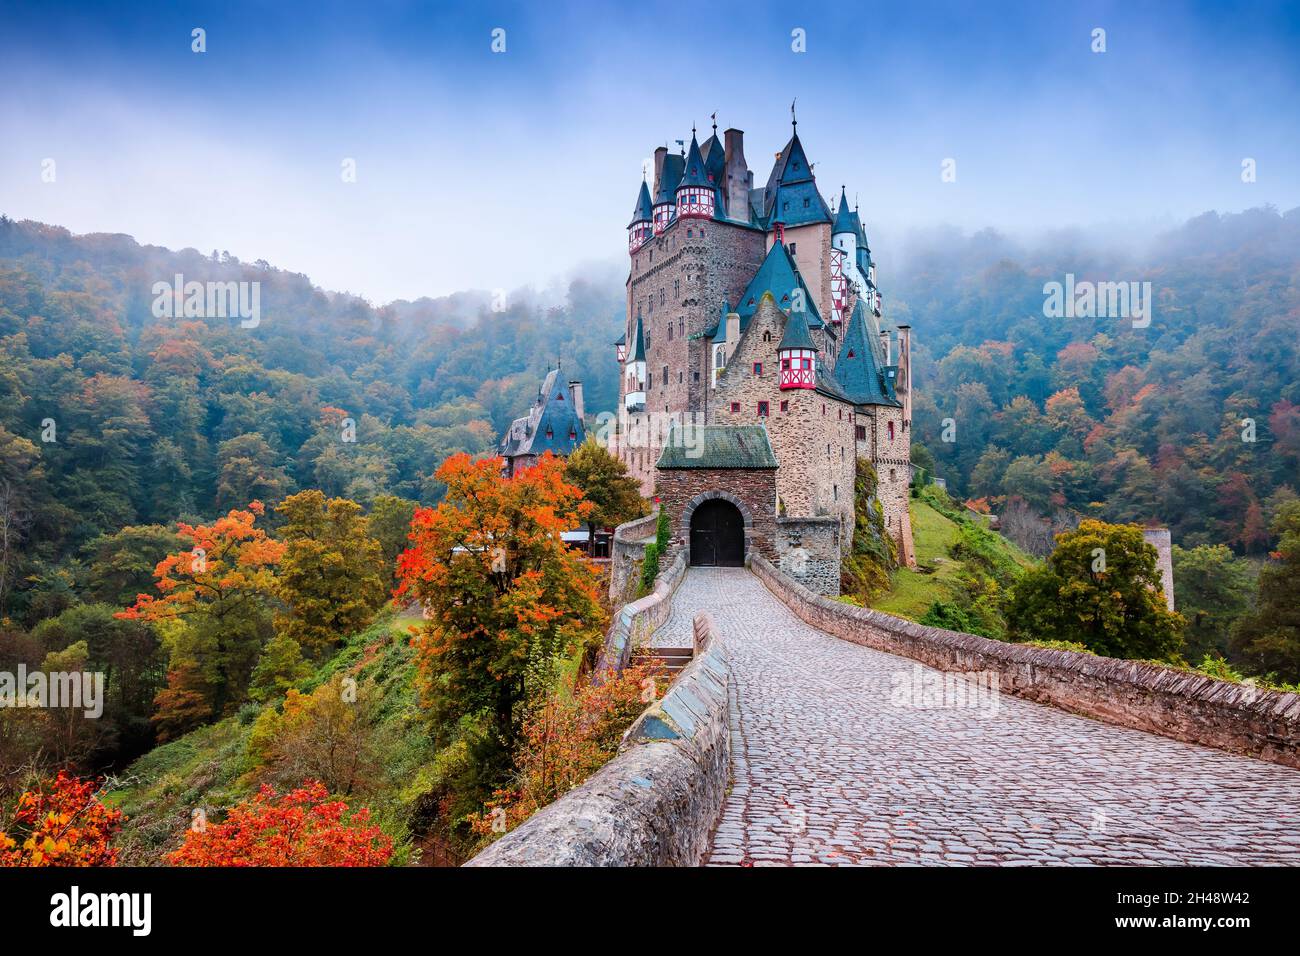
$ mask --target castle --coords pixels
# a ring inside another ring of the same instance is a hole
[[[885,524],[906,564],[914,563],[909,512],[911,418],[910,327],[885,325],[871,252],[859,212],[850,208],[844,187],[834,210],[824,201],[792,118],[792,136],[778,155],[765,185],[757,188],[744,156],[742,130],[730,129],[699,144],[693,129],[689,147],[676,156],[663,147],[654,150],[654,184],[642,182],[628,229],[629,267],[625,334],[615,345],[621,368],[619,433],[611,445],[648,494],[657,496],[674,520],[674,547],[687,549],[692,564],[737,564],[754,547],[822,593],[838,593],[839,557],[854,532],[855,458],[874,464]]]

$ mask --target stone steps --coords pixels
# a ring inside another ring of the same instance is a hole
[[[669,647],[649,647],[634,651],[630,662],[631,666],[648,666],[655,670],[674,676],[687,666],[695,655],[692,647],[677,648]]]

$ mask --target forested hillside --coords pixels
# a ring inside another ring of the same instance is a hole
[[[82,588],[98,537],[130,527],[209,519],[257,499],[272,505],[298,489],[314,488],[368,505],[381,494],[434,503],[443,492],[432,473],[454,451],[484,452],[528,404],[548,366],[558,359],[586,381],[589,408],[613,408],[618,388],[610,344],[620,326],[621,293],[615,280],[574,280],[557,306],[526,289],[499,296],[473,293],[373,307],[359,298],[325,292],[306,277],[221,254],[143,246],[124,235],[74,236],[62,228],[0,218],[0,616],[31,625],[66,608]],[[153,285],[179,274],[187,281],[260,281],[261,322],[246,329],[238,319],[155,318]],[[355,441],[347,440],[345,418],[355,422]]]
[[[1300,487],[1300,211],[1257,209],[1231,215],[1206,214],[1159,238],[1141,253],[1120,252],[1069,233],[1035,247],[1022,247],[992,232],[935,240],[913,251],[897,274],[883,276],[895,321],[912,320],[917,344],[915,430],[955,495],[987,499],[1023,532],[1021,544],[1034,545],[1029,519],[1062,511],[1110,520],[1165,523],[1180,546],[1226,543],[1239,553],[1262,555],[1271,549],[1269,522]],[[1063,281],[1069,272],[1080,281],[1151,281],[1155,304],[1150,326],[1138,329],[1128,318],[1046,318],[1043,284]],[[1050,547],[1050,535],[1037,534],[1040,554]]]

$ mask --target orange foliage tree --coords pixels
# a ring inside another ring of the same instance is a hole
[[[117,852],[109,845],[125,818],[121,811],[107,808],[94,797],[94,784],[60,772],[53,780],[47,781],[36,790],[24,792],[18,799],[12,823],[7,832],[0,832],[0,866],[58,866],[114,866],[117,861]]]
[[[623,732],[669,682],[667,676],[654,676],[647,667],[628,668],[598,685],[586,681],[576,691],[557,686],[523,721],[520,748],[516,756],[517,774],[514,787],[500,789],[487,804],[489,812],[471,817],[472,830],[482,835],[500,831],[502,821],[508,830],[583,782],[616,754]]]
[[[558,657],[594,647],[606,621],[593,566],[562,542],[562,532],[582,525],[591,507],[577,488],[564,480],[564,461],[547,454],[535,466],[503,479],[500,458],[475,461],[463,453],[449,458],[435,476],[448,487],[445,499],[436,509],[417,509],[411,524],[411,547],[398,558],[399,596],[413,596],[424,605],[428,619],[416,642],[420,699],[429,710],[438,736],[445,742],[467,716],[485,728],[471,750],[484,796],[508,778],[523,716],[550,686],[529,680]]]
[[[182,847],[166,856],[167,863],[178,866],[207,867],[307,866],[312,867],[355,867],[387,865],[392,853],[392,841],[370,822],[369,810],[363,808],[350,815],[345,801],[330,801],[327,789],[319,781],[307,781],[303,786],[279,797],[272,787],[264,785],[251,801],[232,806],[225,821],[188,830]]]
[[[135,604],[117,617],[158,621],[181,618],[185,623],[170,642],[169,689],[160,694],[155,718],[164,737],[189,729],[203,709],[196,706],[195,694],[201,694],[209,715],[223,715],[242,702],[254,664],[272,628],[265,598],[275,592],[275,567],[284,555],[285,546],[254,525],[265,509],[261,502],[253,501],[246,510],[234,510],[210,525],[179,524],[178,533],[190,546],[164,558],[154,569],[159,596],[139,595]]]

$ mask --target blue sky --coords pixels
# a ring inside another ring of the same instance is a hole
[[[586,262],[620,258],[643,163],[656,145],[689,135],[691,123],[745,129],[747,157],[760,182],[789,134],[789,102],[797,96],[800,133],[828,199],[845,183],[858,199],[874,246],[939,223],[1028,234],[1080,224],[1131,237],[1205,211],[1300,203],[1300,5],[1200,3],[999,3],[628,4],[184,3],[18,3],[0,0],[0,212],[64,225],[76,232],[127,232],[144,243],[228,251],[306,273],[323,287],[358,292],[375,301],[543,283]],[[190,51],[194,27],[206,29],[207,53]],[[506,53],[491,53],[491,30],[506,30]],[[940,163],[956,159],[957,182],[941,182]],[[1106,53],[1091,52],[1091,32],[1106,29]],[[1257,162],[1257,182],[1240,181],[1245,157]],[[357,182],[341,181],[343,159],[356,159]],[[41,182],[42,160],[55,159],[56,181]],[[790,49],[795,28],[806,30],[806,53]]]

